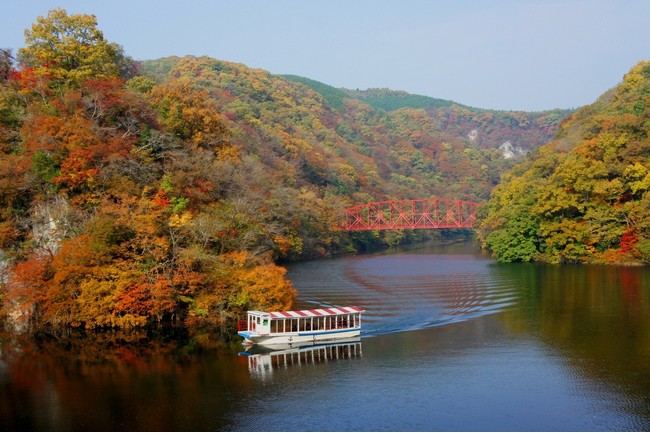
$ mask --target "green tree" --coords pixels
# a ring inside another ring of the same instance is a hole
[[[644,61],[633,67],[618,87],[607,93],[597,102],[580,110],[564,122],[555,140],[542,147],[534,157],[516,167],[493,192],[479,227],[479,237],[499,260],[507,261],[532,259],[556,263],[570,262],[577,263],[625,263],[650,261],[650,211],[648,191],[650,187],[650,160],[648,156],[649,141],[650,113],[645,108],[650,101],[650,62]],[[537,254],[528,254],[534,245],[538,246]]]

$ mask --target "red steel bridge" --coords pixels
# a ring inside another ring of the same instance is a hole
[[[346,221],[341,228],[346,231],[406,229],[472,228],[475,220],[475,210],[479,204],[475,202],[460,200],[440,198],[430,198],[426,199],[396,200],[377,202],[354,206],[345,210]]]

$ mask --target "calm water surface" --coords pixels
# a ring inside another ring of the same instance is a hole
[[[366,309],[362,339],[336,345],[271,352],[252,351],[245,355],[239,342],[208,333],[118,334],[89,335],[84,338],[30,338],[5,335],[0,342],[0,425],[3,430],[70,430],[393,431],[539,431],[650,430],[650,272],[647,268],[497,264],[470,244],[428,247],[304,263],[290,267],[288,275],[300,292],[297,309],[326,305],[357,305]]]

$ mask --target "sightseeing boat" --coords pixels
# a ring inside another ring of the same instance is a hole
[[[349,307],[336,307],[305,310],[274,312],[248,311],[246,320],[239,321],[238,333],[244,340],[244,344],[275,345],[289,344],[295,345],[350,338],[359,336],[361,328],[361,314],[365,311],[357,307],[351,306]]]

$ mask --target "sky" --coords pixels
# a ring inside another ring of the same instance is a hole
[[[484,109],[538,111],[556,108],[576,108],[593,102],[604,92],[620,83],[626,73],[640,60],[650,60],[650,0],[221,0],[5,0],[0,17],[0,48],[11,48],[15,52],[24,45],[24,31],[52,9],[63,8],[70,14],[94,14],[106,39],[122,46],[126,54],[137,60],[186,55],[207,56],[266,70],[272,73],[301,75],[333,86],[352,89],[385,88],[450,100],[466,105]]]

